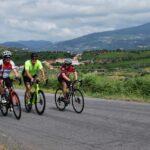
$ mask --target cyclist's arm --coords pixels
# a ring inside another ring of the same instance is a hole
[[[45,73],[43,68],[41,70],[40,68],[41,75],[42,73],[42,77],[45,81]]]
[[[14,72],[15,77],[19,77],[19,73],[13,61],[11,61],[12,68],[13,74]]]
[[[43,66],[41,62],[42,61],[38,61],[39,67],[39,71],[41,72],[42,78],[45,82],[45,74]]]
[[[28,78],[29,77],[31,80],[32,82],[34,79],[28,70],[25,69],[25,72]]]
[[[71,67],[71,72],[72,72],[74,76],[74,80],[77,80],[78,78],[78,76],[77,71],[76,71],[74,66]]]
[[[70,81],[71,81],[69,77],[67,77],[65,73],[62,73],[62,76],[65,80]]]
[[[17,69],[16,68],[12,69],[12,70],[16,77],[19,77],[19,74]]]
[[[49,69],[52,70],[50,69],[54,69],[52,65],[47,62],[44,62],[45,66]]]
[[[76,71],[74,73],[74,80],[77,80],[78,79],[78,75]]]

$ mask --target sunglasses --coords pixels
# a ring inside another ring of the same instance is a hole
[[[6,57],[6,58],[3,59],[5,60],[10,60],[11,58],[10,57]]]
[[[36,57],[34,58],[30,59],[34,61],[35,61],[39,58]]]

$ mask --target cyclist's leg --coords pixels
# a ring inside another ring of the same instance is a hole
[[[61,85],[62,83],[62,87],[64,98],[66,98],[67,89],[67,85],[66,82],[62,81]]]
[[[4,87],[3,90],[2,98],[3,97],[2,99],[4,103],[8,101],[9,101],[9,100],[8,96],[12,87],[12,80],[11,82],[10,78],[5,78],[4,77],[3,82],[5,82],[5,85],[9,91],[9,93],[5,93],[4,91]]]
[[[12,82],[10,78],[5,78],[4,80],[6,87],[10,90],[13,85],[12,86]]]
[[[3,101],[5,104],[6,101],[4,95],[5,97],[3,84],[3,79],[0,79],[0,96],[1,94],[0,100],[3,104]]]
[[[4,92],[3,83],[3,79],[0,79],[0,94],[1,96]]]
[[[61,77],[58,77],[58,80],[61,86],[63,93],[65,101],[67,99],[66,92],[67,94],[68,90],[67,82],[65,81],[66,80]]]
[[[31,82],[30,78],[26,77],[28,76],[23,76],[24,83],[26,90],[25,89],[26,96],[27,94],[28,96],[31,91]]]
[[[30,93],[31,91],[31,84],[28,82],[25,83],[26,92],[25,90],[26,93]]]

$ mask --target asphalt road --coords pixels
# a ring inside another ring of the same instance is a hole
[[[17,121],[14,116],[11,112],[7,117],[3,117],[0,113],[0,144],[5,144],[9,149],[42,150],[150,150],[150,104],[142,104],[130,102],[112,101],[105,100],[91,99],[85,98],[85,108],[82,114],[76,114],[70,105],[65,112],[61,112],[57,110],[54,104],[54,96],[46,93],[47,103],[46,110],[43,116],[39,116],[34,110],[30,113],[26,113],[24,109],[23,96],[23,91],[18,90],[22,104],[23,109],[22,116],[21,120]]]

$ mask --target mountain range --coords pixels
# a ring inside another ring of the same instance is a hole
[[[80,51],[92,49],[106,49],[110,50],[117,49],[138,49],[136,48],[146,49],[150,48],[150,23],[149,23],[138,26],[122,29],[117,30],[109,31],[94,33],[83,36],[70,40],[54,43],[47,41],[42,40],[38,41],[32,41],[34,40],[29,41],[25,41],[9,42],[1,43],[0,45],[8,47],[13,47],[31,50],[37,51],[46,50],[55,50],[76,51]]]

